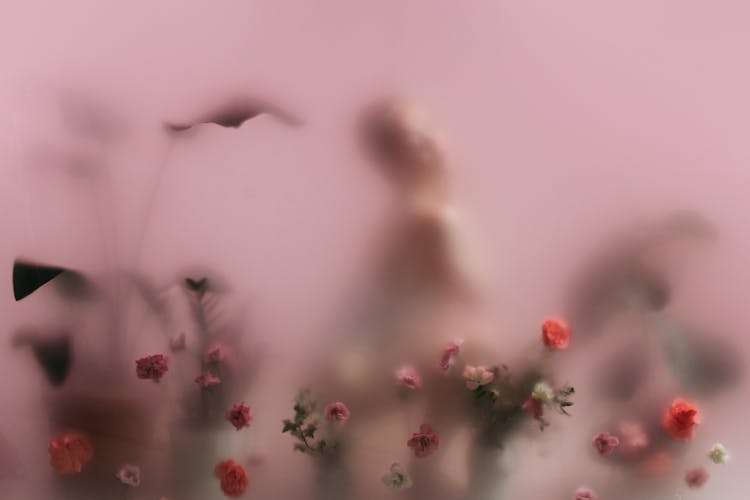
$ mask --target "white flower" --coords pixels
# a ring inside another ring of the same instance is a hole
[[[494,373],[490,370],[482,366],[478,366],[466,365],[462,376],[466,379],[466,385],[469,390],[475,390],[480,387],[491,383],[494,379]]]
[[[716,443],[709,451],[708,456],[714,464],[726,464],[730,459],[730,455],[727,449],[720,443]]]
[[[532,391],[531,397],[545,404],[548,404],[552,402],[554,398],[554,391],[551,386],[544,381],[538,381],[535,385]]]
[[[409,488],[413,485],[411,478],[405,473],[399,463],[393,463],[390,468],[390,472],[382,477],[382,481],[391,489],[398,490]]]
[[[133,465],[127,464],[122,467],[115,475],[122,483],[128,485],[132,487],[136,487],[140,485],[141,480],[140,475],[141,473],[140,469],[137,465]]]

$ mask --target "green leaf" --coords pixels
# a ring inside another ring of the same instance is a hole
[[[293,430],[297,427],[294,423],[287,419],[286,418],[283,422],[283,428],[282,433],[285,433]]]

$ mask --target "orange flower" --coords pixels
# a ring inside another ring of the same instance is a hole
[[[61,475],[78,473],[82,471],[83,466],[91,460],[93,456],[93,450],[88,440],[83,436],[76,433],[63,433],[56,436],[51,440],[48,449],[50,457],[50,463],[57,471]]]
[[[692,438],[695,426],[701,422],[701,415],[697,406],[693,403],[687,400],[678,398],[673,401],[670,407],[663,417],[662,424],[663,429],[674,439],[686,441]]]
[[[571,331],[566,322],[561,319],[555,318],[548,318],[542,325],[542,339],[545,346],[554,350],[564,350],[569,346],[571,334]]]
[[[239,497],[243,495],[248,485],[248,479],[245,471],[243,467],[232,460],[226,460],[217,464],[214,471],[215,476],[220,479],[221,488],[225,495],[231,497]]]

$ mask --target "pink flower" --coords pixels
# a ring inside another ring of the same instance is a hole
[[[250,407],[243,403],[239,404],[234,404],[232,408],[226,412],[225,417],[238,431],[244,427],[249,427],[252,418],[250,414]]]
[[[468,389],[473,391],[480,387],[491,383],[494,379],[494,373],[490,370],[482,366],[478,366],[466,365],[463,372],[463,376],[466,380],[466,385]]]
[[[122,483],[128,485],[132,487],[138,487],[141,482],[141,476],[140,478],[141,470],[137,465],[133,465],[127,464],[122,467],[115,475]]]
[[[208,388],[217,385],[221,383],[221,379],[219,377],[215,376],[209,371],[205,371],[195,379],[195,383],[199,385],[203,388]]]
[[[585,487],[581,487],[576,490],[574,500],[598,500],[599,498],[598,494],[594,491],[589,488]]]
[[[622,451],[632,454],[637,453],[645,449],[649,446],[649,438],[643,427],[640,423],[624,421],[619,424],[619,433],[621,437],[622,447]]]
[[[350,411],[344,403],[340,402],[334,402],[326,406],[324,410],[324,414],[327,421],[340,424],[345,423],[349,419],[350,415]]]
[[[57,471],[61,475],[72,474],[81,472],[84,465],[90,461],[93,457],[93,449],[89,441],[82,435],[75,433],[63,433],[55,436],[49,443],[48,451],[50,458],[50,463]]]
[[[685,481],[687,485],[691,488],[700,488],[707,482],[709,478],[709,474],[704,467],[697,467],[699,468],[692,469],[688,471],[685,476]]]
[[[162,354],[156,354],[141,358],[136,360],[136,373],[138,378],[143,379],[150,379],[157,382],[161,379],[168,370],[167,358]]]
[[[397,384],[410,389],[416,389],[422,387],[422,380],[420,375],[414,367],[410,366],[404,366],[395,371],[395,375]]]
[[[605,457],[611,455],[621,442],[617,437],[612,435],[608,432],[602,432],[593,437],[592,444],[593,446],[599,454],[601,456]]]
[[[463,343],[463,339],[458,338],[452,341],[448,342],[444,348],[438,363],[440,369],[446,371],[455,364],[455,361],[460,351],[460,347]]]
[[[522,409],[531,415],[534,419],[541,420],[544,414],[543,407],[543,403],[541,400],[531,397],[529,397],[522,405]]]
[[[407,442],[408,447],[412,448],[416,457],[421,458],[425,457],[436,451],[439,445],[439,436],[432,430],[430,426],[426,424],[422,424],[420,427],[418,432],[412,434],[411,438]]]
[[[204,363],[224,363],[230,361],[231,355],[230,350],[223,344],[216,343],[209,346],[204,355]]]

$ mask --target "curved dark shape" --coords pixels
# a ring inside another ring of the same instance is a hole
[[[165,128],[169,131],[175,133],[184,131],[198,125],[210,123],[229,128],[238,128],[247,121],[260,115],[265,114],[272,116],[287,126],[297,127],[302,125],[303,121],[298,117],[283,109],[266,101],[247,98],[238,98],[229,101],[187,123],[166,123]]]
[[[47,340],[40,340],[32,343],[32,349],[37,361],[42,368],[50,384],[54,386],[61,386],[67,378],[72,360],[69,335]]]
[[[13,287],[15,300],[18,301],[26,297],[48,282],[67,270],[61,267],[41,265],[21,260],[14,261],[13,276]]]
[[[36,360],[43,371],[50,384],[56,387],[61,386],[66,380],[72,364],[72,356],[70,335],[64,332],[49,336],[42,335],[34,328],[24,328],[17,332],[13,340],[14,347],[30,347]]]

